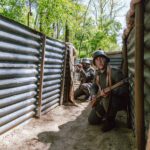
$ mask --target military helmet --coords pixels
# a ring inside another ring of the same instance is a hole
[[[100,50],[95,51],[92,56],[93,58],[93,63],[95,66],[95,60],[98,56],[102,56],[106,58],[109,63],[110,59],[103,50],[99,49]]]
[[[85,63],[90,64],[90,60],[87,58],[83,58],[82,61],[82,63]]]

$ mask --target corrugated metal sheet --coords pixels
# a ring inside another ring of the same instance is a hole
[[[38,68],[41,46],[41,34],[30,29],[20,24],[5,18],[5,17],[0,16],[0,118],[1,116],[0,123],[0,134],[1,134],[12,128],[17,125],[31,118],[35,115],[35,105],[38,86],[37,83],[37,77],[39,73]]]
[[[149,129],[150,115],[150,96],[149,92],[150,84],[150,51],[149,53],[150,45],[150,19],[149,21],[150,13],[150,0],[146,0],[145,3],[144,20],[144,65],[143,63],[144,67],[144,110],[145,128],[145,134],[147,139],[148,127]],[[135,68],[134,70],[135,64],[135,45],[134,40],[135,42],[135,35],[134,30],[133,28],[129,35],[127,40],[128,58],[128,72],[129,76],[135,74]],[[130,94],[131,106],[130,104],[131,110],[132,127],[134,130],[134,134],[135,132],[135,119],[134,108],[135,110],[134,101],[134,79],[133,79],[131,80],[130,81]]]
[[[134,76],[135,71],[134,67],[135,59],[134,48],[135,50],[134,39],[134,29],[132,29],[128,37],[127,42],[127,51],[128,55],[127,53],[128,61],[128,75],[129,77]],[[131,79],[130,77],[129,84],[129,92],[130,100],[129,104],[130,108],[129,107],[130,111],[129,111],[130,113],[130,117],[132,129],[134,130],[134,135],[135,133],[135,109],[134,94],[134,77],[132,77]]]
[[[150,120],[150,89],[149,91],[150,87],[150,18],[149,20],[150,14],[150,0],[147,0],[145,4],[145,8],[144,23],[144,31],[145,29],[144,38],[144,47],[145,45],[144,50],[144,102],[145,118],[145,124],[146,134],[145,134],[147,138],[147,136]]]
[[[110,64],[112,67],[116,67],[121,69],[122,65],[122,55],[120,54],[116,54],[118,55],[109,55],[111,56],[108,55],[110,59],[109,65]]]
[[[61,84],[63,72],[64,56],[65,44],[51,39],[47,37],[46,42],[45,56],[44,73],[43,87],[42,100],[42,105],[41,110],[42,114],[43,114],[47,112],[53,108],[59,105],[61,89]]]
[[[0,119],[0,135],[12,128],[29,120],[36,115],[39,108],[38,105],[41,104],[40,109],[41,114],[45,113],[59,105],[60,99],[60,94],[62,78],[64,62],[64,56],[65,44],[47,37],[41,33],[35,31],[23,25],[4,17],[0,15]],[[44,65],[44,67],[41,66]],[[41,95],[41,101],[40,97]]]

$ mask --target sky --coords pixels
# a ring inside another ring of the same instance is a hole
[[[125,16],[130,8],[130,4],[131,0],[126,0],[125,5],[125,6],[121,11],[120,17],[118,17],[118,19],[122,24],[123,28],[127,27],[126,26],[126,16]]]
[[[119,16],[118,18],[117,16],[117,20],[122,24],[122,28],[119,35],[117,39],[117,41],[121,48],[122,46],[122,36],[123,32],[126,27],[126,15],[128,11],[130,8],[130,4],[131,0],[125,0],[125,6],[122,10],[120,15]]]

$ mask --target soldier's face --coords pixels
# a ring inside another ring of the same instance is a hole
[[[84,63],[82,63],[83,67],[84,69],[85,67],[85,69],[90,67],[90,64]]]
[[[101,70],[104,70],[106,66],[107,62],[106,58],[104,57],[99,56],[99,58],[98,56],[95,60],[96,67]]]
[[[86,63],[83,62],[82,64],[84,69],[85,67],[86,69]]]
[[[89,68],[90,66],[90,64],[86,64],[86,67]]]

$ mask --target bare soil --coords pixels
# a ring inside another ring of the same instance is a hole
[[[104,133],[101,130],[101,125],[93,126],[88,124],[87,118],[91,108],[88,106],[88,102],[78,102],[78,106],[59,106],[48,113],[42,116],[41,119],[33,119],[27,124],[18,128],[14,129],[10,132],[1,136],[0,139],[0,150],[136,150],[135,145],[135,139],[132,130],[126,127],[126,116],[125,112],[121,111],[117,114],[116,127],[112,130],[108,132]]]

